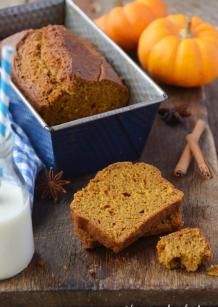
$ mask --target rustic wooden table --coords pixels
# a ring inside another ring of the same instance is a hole
[[[172,306],[198,306],[218,306],[218,278],[207,276],[203,269],[196,273],[189,274],[182,271],[168,271],[158,263],[155,250],[156,237],[138,240],[132,247],[117,255],[103,248],[93,251],[87,252],[82,249],[79,242],[72,232],[69,211],[69,205],[75,191],[85,185],[89,178],[83,178],[72,183],[66,196],[57,204],[37,198],[34,205],[33,219],[36,249],[36,254],[31,264],[23,273],[12,279],[0,283],[0,306],[123,306],[168,306],[168,303]],[[184,213],[186,226],[197,226],[201,227],[209,239],[214,252],[214,262],[218,262],[218,224],[217,220],[218,212],[218,166],[216,152],[218,148],[218,115],[217,111],[218,91],[218,81],[216,81],[202,89],[187,90],[172,88],[166,88],[169,98],[169,104],[181,101],[188,103],[193,115],[189,120],[189,126],[193,126],[193,121],[202,111],[206,107],[209,117],[209,128],[203,137],[201,146],[214,175],[213,179],[209,181],[202,181],[194,164],[186,177],[178,179],[173,178],[172,171],[183,148],[186,131],[180,127],[169,127],[157,117],[141,158],[141,160],[151,163],[160,168],[163,174],[185,192],[185,198]],[[218,26],[218,1],[191,0],[187,1],[173,0],[166,0],[171,12],[179,12],[198,15]],[[77,0],[81,7],[93,16],[93,0]],[[94,268],[96,272],[95,276],[89,274],[89,268]],[[206,95],[206,103],[201,101],[203,91]],[[14,1],[0,1],[0,5],[10,3]],[[104,5],[108,5],[108,1],[104,1]]]

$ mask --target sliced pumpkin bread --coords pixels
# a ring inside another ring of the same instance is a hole
[[[157,250],[160,263],[164,265],[169,269],[181,268],[185,268],[189,272],[193,272],[197,270],[199,266],[212,258],[212,252],[209,244],[199,228],[185,228],[181,230],[170,234],[165,236],[160,239],[157,245]]]
[[[177,230],[182,227],[184,223],[183,218],[183,216],[181,210],[178,210],[178,211],[172,214],[159,223],[157,226],[153,226],[149,231],[144,234],[145,237],[150,236],[162,234],[172,232]],[[74,223],[74,231],[77,236],[85,249],[92,249],[100,246],[100,242],[96,241],[94,237],[78,226],[77,223]]]
[[[83,229],[92,236],[101,244],[111,249],[116,253],[128,246],[136,240],[141,237],[153,227],[159,224],[162,220],[178,210],[183,199],[183,193],[177,189],[168,181],[162,177],[160,171],[155,167],[151,165],[143,163],[121,162],[110,165],[98,173],[89,183],[85,188],[75,194],[74,199],[71,205],[72,218],[79,228]]]

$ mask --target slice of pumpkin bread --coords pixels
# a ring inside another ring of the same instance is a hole
[[[160,239],[157,245],[157,250],[160,263],[164,265],[169,269],[181,268],[185,268],[189,272],[193,272],[197,270],[199,266],[212,258],[212,252],[208,242],[202,233],[199,228],[184,228],[184,229],[165,236]]]
[[[151,227],[149,231],[144,234],[145,237],[150,236],[167,233],[175,231],[182,227],[184,223],[183,218],[183,216],[181,210],[178,210],[178,211],[172,214],[167,218],[166,218],[160,223],[156,226]],[[75,221],[74,226],[74,231],[77,236],[80,240],[82,244],[85,249],[92,249],[100,246],[100,243],[92,236],[84,230],[80,228],[79,227]]]
[[[91,180],[87,186],[75,194],[74,199],[71,205],[72,218],[79,228],[83,229],[92,236],[100,243],[116,252],[118,252],[128,246],[151,229],[151,227],[158,225],[164,218],[177,211],[180,206],[183,199],[183,193],[175,188],[172,184],[162,177],[160,171],[153,166],[145,163],[120,162],[113,164],[98,172],[94,179]]]

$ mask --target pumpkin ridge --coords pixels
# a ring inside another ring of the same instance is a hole
[[[157,44],[164,42],[162,41],[169,38],[169,36],[176,36],[173,34],[169,34],[165,36],[157,42],[152,46],[152,49],[156,47],[155,46],[159,45]],[[151,51],[149,53],[153,51],[151,49]]]
[[[189,47],[190,48],[194,46],[195,46],[195,52],[196,50],[200,56],[200,51],[196,44],[193,42],[193,38],[187,38],[182,40],[181,41],[177,50],[177,55],[174,67],[175,67],[175,79],[178,80],[176,84],[178,86],[182,86],[182,82],[189,80],[189,83],[191,87],[197,86],[197,85],[200,81],[200,73],[196,72],[194,77],[192,71],[189,64],[191,63],[192,66],[193,62],[194,61],[190,61],[190,56],[186,58],[185,51],[182,52],[182,49],[185,50]],[[198,68],[201,66],[199,60],[197,60],[198,62],[196,66]],[[187,46],[187,42],[188,43],[192,41],[192,46]],[[197,57],[195,54],[194,58],[196,59]],[[183,65],[185,67],[182,69]],[[202,70],[202,67],[201,69],[198,70]],[[178,64],[181,63],[181,65]]]
[[[167,14],[167,8],[164,2],[159,0],[151,0],[153,1],[147,0],[136,0],[136,2],[140,2],[144,4],[152,10],[154,15],[155,19],[161,17],[166,16]]]
[[[171,63],[175,63],[176,56],[177,54],[177,50],[180,43],[178,37],[172,34],[167,36],[166,36],[155,44],[152,49],[148,56],[148,63],[155,62],[155,64],[158,63],[158,59],[161,57],[162,65],[165,61],[164,54],[157,49],[160,49],[159,45],[161,46],[164,42],[164,40],[169,40],[170,37],[173,38],[176,43],[172,50],[170,50],[171,52],[170,56],[169,54],[169,49],[167,52],[168,62]],[[167,83],[169,83],[172,78],[173,72],[174,74],[174,70],[175,64],[171,64],[167,71],[165,68],[161,70],[159,75],[155,72],[153,71],[156,71],[155,66],[151,67],[151,65],[148,65],[148,70],[151,74],[153,73],[155,78],[159,78],[162,82],[163,80]],[[156,60],[150,61],[152,57]],[[171,70],[171,72],[168,71]]]
[[[124,22],[125,21],[127,30],[128,29],[131,29],[131,24],[130,24],[126,15],[125,13],[124,15],[123,7],[117,7],[113,9],[106,15],[106,28],[108,31],[109,36],[114,40],[115,40],[115,35],[116,37],[117,43],[121,45],[122,47],[122,42],[125,41],[126,41],[127,37],[129,37],[129,41],[133,42],[133,38],[128,36],[131,35],[131,31],[128,32],[128,33],[120,27],[120,18],[114,18],[115,12],[116,14],[118,9],[119,10],[119,14],[122,14],[122,18]],[[117,21],[118,19],[118,23]],[[115,34],[116,32],[116,36]]]
[[[123,8],[124,13],[128,21],[132,32],[134,32],[135,40],[134,40],[136,44],[137,44],[139,37],[142,32],[144,28],[146,28],[151,21],[154,20],[155,16],[153,13],[152,9],[148,7],[148,6],[141,2],[133,3],[127,3]],[[130,10],[134,3],[135,7],[137,5],[141,6],[141,12],[143,8],[143,12],[145,7],[146,9],[146,21],[148,22],[143,21],[143,23],[141,24],[135,20],[133,12],[133,10]]]
[[[170,34],[170,35],[174,35],[178,37],[179,39],[180,37],[180,32],[182,28],[177,24],[170,18],[168,18],[169,17],[170,17],[172,16],[167,16],[167,17],[167,18],[164,18],[162,19],[165,21],[165,25],[164,26],[169,30]],[[167,24],[166,22],[167,20]]]
[[[204,44],[202,44],[201,39],[197,38],[195,40],[197,44],[201,54],[202,60],[202,69],[206,67],[207,75],[205,76],[204,72],[203,74],[204,78],[203,82],[206,83],[210,82],[212,79],[218,76],[218,69],[217,67],[216,73],[212,74],[211,71],[211,69],[209,69],[209,63],[208,61],[203,55],[206,51],[204,47]],[[213,44],[210,43],[210,47],[214,49],[215,53],[216,51],[216,49]],[[208,76],[208,71],[210,74],[209,78]],[[207,47],[209,43],[207,41]],[[217,57],[217,62],[218,60],[218,55]]]
[[[184,28],[185,22],[185,16],[181,14],[177,14],[175,15],[169,15],[165,18],[162,19],[164,19],[171,23],[171,25],[173,25],[174,30],[175,28],[175,33],[179,34],[178,33],[182,30],[180,29]]]
[[[171,79],[174,79],[175,78],[176,68],[177,59],[178,55],[179,45],[181,44],[180,39],[179,37],[179,44],[178,42],[177,48],[175,48],[174,52],[173,67],[171,74]],[[171,82],[167,83],[170,84],[171,84]]]
[[[203,67],[203,54],[201,48],[200,48],[198,43],[198,39],[195,37],[193,40],[194,44],[196,48],[197,51],[198,49],[199,61],[199,68],[200,72],[199,75],[199,79],[201,79],[198,83],[200,82],[205,83],[205,75]]]
[[[158,44],[162,41],[166,39],[166,36],[164,37],[159,41],[155,42],[153,46],[151,47],[149,53],[148,51],[147,59],[147,63],[149,63],[151,55],[153,54],[153,50],[157,44]],[[149,69],[148,67],[148,70],[150,73]],[[149,67],[149,65],[146,66]]]
[[[205,31],[202,31],[196,34],[196,37],[201,39],[205,39],[203,38],[210,36],[208,35],[212,35],[212,37],[216,38],[218,41],[218,33],[216,34],[213,32],[215,31],[209,30]]]
[[[202,36],[200,37],[196,37],[196,38],[201,40],[205,42],[204,43],[212,45],[216,44],[215,45],[218,50],[218,37],[214,37],[212,36],[210,37],[206,36]]]
[[[144,2],[137,1],[139,2],[137,3],[141,3],[145,8],[146,6],[146,8],[153,16],[153,21],[155,19],[155,15],[152,8],[149,6]],[[124,11],[126,8],[127,7],[124,7]]]
[[[162,26],[166,28],[171,32],[172,30],[173,29],[171,28],[176,29],[175,24],[169,19],[163,17],[161,18],[160,18],[152,22],[148,27],[147,29],[146,27],[145,32],[148,28],[149,31],[151,29],[160,28]]]
[[[209,31],[213,31],[217,29],[213,26],[211,25],[210,25],[207,23],[203,24],[200,24],[195,27],[194,30],[196,34],[199,33],[203,33]]]
[[[170,31],[170,29],[163,27],[163,31],[156,31],[156,29],[155,28],[151,26],[151,28],[147,27],[149,28],[145,29],[141,36],[139,40],[138,47],[138,56],[140,60],[142,65],[145,67],[147,67],[148,61],[148,57],[152,51],[155,45],[163,39],[169,35],[173,35],[172,34]],[[147,33],[148,31],[149,35],[147,37]],[[143,38],[146,37],[146,40]]]

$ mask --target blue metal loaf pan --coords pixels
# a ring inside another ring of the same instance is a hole
[[[131,97],[128,106],[118,109],[55,126],[49,127],[32,107],[19,90],[12,83],[11,104],[11,111],[15,120],[26,132],[39,156],[47,166],[64,171],[66,176],[71,178],[94,172],[114,162],[128,160],[136,161],[140,156],[151,128],[160,102],[166,99],[166,94],[115,44],[103,33],[92,22],[71,0],[62,1],[58,0],[52,0],[17,7],[13,9],[8,9],[0,11],[0,36],[4,36],[2,30],[5,26],[8,35],[24,29],[40,27],[47,24],[64,23],[66,27],[79,35],[89,39],[105,56],[122,78],[129,89]],[[19,21],[19,29],[15,26]]]

